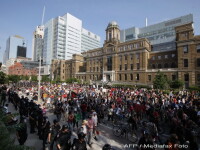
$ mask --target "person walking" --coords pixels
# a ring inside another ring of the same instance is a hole
[[[97,113],[95,112],[93,112],[92,121],[93,119],[94,125],[93,132],[94,138],[97,142],[97,136],[96,138],[97,134],[97,123],[98,125]]]
[[[87,150],[87,148],[85,138],[85,134],[82,132],[78,134],[78,139],[75,138],[73,141],[72,148],[71,146],[72,150]]]
[[[73,127],[75,130],[75,125],[78,130],[78,124],[81,118],[81,115],[79,111],[75,111],[74,116],[74,120]]]
[[[54,112],[57,118],[58,122],[61,120],[61,115],[63,110],[60,103],[58,103],[55,109],[55,112]]]
[[[71,131],[73,130],[73,128],[74,118],[75,120],[74,115],[70,110],[68,118],[68,124]]]
[[[57,137],[57,136],[59,133],[61,129],[61,127],[59,123],[56,119],[53,120],[53,124],[50,128],[50,131],[48,135],[48,143],[50,143],[50,150],[53,150],[54,146],[54,143]]]
[[[110,118],[113,122],[113,111],[114,111],[111,105],[108,110],[108,121],[110,121]]]
[[[68,127],[69,126],[63,125],[62,128],[61,132],[57,135],[57,138],[56,143],[57,143],[56,145],[58,150],[70,150],[71,144],[70,140],[71,138],[71,132]]]
[[[88,144],[91,148],[92,143],[92,139],[94,126],[94,122],[92,118],[92,115],[89,115],[87,127],[88,127]]]

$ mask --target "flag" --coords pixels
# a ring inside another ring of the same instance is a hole
[[[71,95],[72,98],[76,98],[77,97],[77,93],[76,93],[72,91],[71,94]]]

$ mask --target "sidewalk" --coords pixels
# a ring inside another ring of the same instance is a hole
[[[121,150],[123,149],[123,145],[118,142],[114,140],[109,138],[109,134],[105,131],[100,131],[100,135],[98,137],[98,141],[95,141],[93,138],[93,142],[92,147],[90,147],[87,145],[88,150],[101,150],[104,145],[108,143],[114,147],[115,149],[116,150]],[[28,137],[25,143],[26,146],[34,147],[35,149],[36,150],[42,150],[42,140],[39,140],[39,138],[36,133],[34,134],[30,134],[30,127],[28,119],[27,118],[28,136]],[[56,118],[54,114],[52,113],[47,112],[46,116],[47,115],[49,119],[51,124],[52,124],[54,119]],[[10,102],[9,105],[8,110],[13,113],[18,113],[15,109],[13,105]],[[71,139],[73,142],[73,139],[77,137],[77,134],[73,131],[72,137]],[[19,144],[18,143],[15,133],[13,133],[13,137],[15,137],[15,144]],[[63,120],[62,122],[61,120],[61,125],[64,124]],[[16,118],[19,119],[19,116]]]

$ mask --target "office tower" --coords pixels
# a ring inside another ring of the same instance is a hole
[[[3,62],[3,64],[6,64],[6,61],[11,58],[24,57],[26,57],[26,51],[27,51],[25,39],[23,37],[16,35],[12,36],[10,36],[7,41],[6,45],[6,49],[4,53]]]
[[[44,33],[44,27],[42,24],[41,26],[37,26],[36,29],[33,34],[32,47],[32,60],[34,61],[38,61],[41,55],[42,58],[43,56],[43,45],[44,39],[43,41]]]
[[[83,28],[82,29],[82,34],[81,39],[82,37],[81,42],[81,52],[84,52],[88,50],[94,49],[100,47],[100,37],[93,33]]]
[[[45,24],[44,35],[44,48],[43,52],[44,62],[47,64],[51,64],[51,60],[54,59],[66,60],[72,58],[72,55],[78,53],[89,50],[89,49],[98,48],[100,45],[100,37],[82,27],[82,21],[68,13],[63,16],[59,16],[50,20]]]
[[[134,40],[142,38],[147,38],[150,42],[152,45],[152,51],[160,51],[171,50],[175,49],[176,44],[175,43],[176,38],[175,31],[175,27],[185,24],[193,22],[193,17],[192,13],[187,15],[176,18],[164,21],[156,24],[150,25],[148,26],[146,20],[146,26],[141,28],[133,27],[126,29],[120,31],[121,36],[120,41],[123,42]]]

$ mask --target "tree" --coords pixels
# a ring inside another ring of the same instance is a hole
[[[167,78],[162,72],[158,71],[155,77],[153,82],[154,88],[159,89],[163,89],[167,88],[168,84],[168,79]]]
[[[33,150],[33,148],[25,146],[17,145],[15,145],[15,138],[13,138],[13,132],[16,132],[16,128],[20,125],[16,125],[8,126],[6,125],[6,121],[9,120],[8,115],[7,117],[3,110],[4,109],[0,108],[0,144],[1,142],[0,146],[0,150]]]
[[[59,76],[58,78],[57,76],[56,81],[56,83],[59,83],[61,81]]]
[[[79,82],[81,81],[76,78],[68,78],[66,81],[66,83],[72,83],[76,82],[81,83]]]
[[[16,75],[8,75],[8,81],[13,82],[11,83],[16,83],[20,81],[20,76]]]
[[[183,87],[184,83],[182,80],[177,80],[179,79],[172,81],[171,80],[170,86],[171,88],[178,89]]]
[[[42,78],[42,82],[50,82],[50,79],[48,75],[43,75]]]
[[[0,84],[5,84],[6,80],[6,74],[2,72],[0,72]]]
[[[25,75],[23,76],[21,76],[21,80],[27,80],[25,81],[29,80],[29,76]]]
[[[31,77],[31,81],[38,81],[37,76],[33,75]]]

